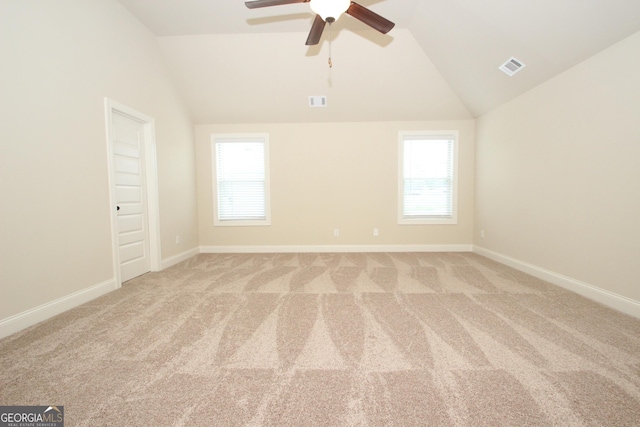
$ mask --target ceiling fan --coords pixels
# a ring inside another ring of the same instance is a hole
[[[349,0],[254,0],[252,1],[246,1],[245,5],[250,9],[281,5],[297,3],[310,3],[311,10],[316,13],[310,32],[306,41],[306,45],[315,45],[319,43],[323,31],[326,23],[330,24],[336,21],[342,13],[346,13],[384,34],[388,32],[394,27],[394,23],[379,15],[363,6]]]

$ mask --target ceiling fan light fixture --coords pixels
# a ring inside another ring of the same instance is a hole
[[[310,6],[312,11],[319,15],[326,22],[332,22],[338,19],[342,13],[346,12],[350,5],[351,0],[310,0]]]

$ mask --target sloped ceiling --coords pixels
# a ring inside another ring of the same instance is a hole
[[[344,16],[324,32],[319,46],[308,47],[304,45],[314,15],[307,4],[294,4],[249,10],[242,0],[118,0],[156,35],[169,68],[184,96],[195,123],[232,123],[409,120],[449,120],[476,117],[519,95],[628,36],[640,30],[640,0],[446,0],[362,0],[358,2],[397,24],[388,35],[381,35],[350,16]],[[512,78],[497,68],[513,55],[527,66]],[[309,108],[308,96],[327,95],[327,108]],[[334,67],[328,68],[329,55]]]

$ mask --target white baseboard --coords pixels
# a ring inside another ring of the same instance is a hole
[[[473,252],[543,280],[571,291],[629,315],[640,318],[640,302],[634,300],[569,277],[542,268],[498,253],[478,246],[473,246]]]
[[[0,320],[0,338],[5,337],[76,307],[110,292],[116,289],[116,282],[114,278],[84,289],[31,309],[10,317]]]
[[[474,247],[470,244],[461,244],[457,245],[326,245],[292,246],[280,245],[272,246],[200,246],[200,253],[354,253],[377,252],[471,252]]]
[[[165,269],[173,266],[194,256],[201,252],[199,248],[197,247],[173,256],[162,260],[161,263],[161,269]]]

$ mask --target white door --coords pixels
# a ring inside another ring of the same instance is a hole
[[[148,211],[146,202],[147,198],[145,163],[144,159],[145,139],[144,135],[145,129],[144,123],[117,111],[113,111],[111,121],[111,142],[113,161],[113,177],[115,185],[117,251],[119,256],[120,280],[124,282],[147,272],[151,270]]]

